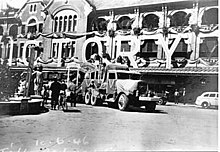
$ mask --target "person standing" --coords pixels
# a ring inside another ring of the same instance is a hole
[[[183,87],[182,98],[184,106],[186,103],[185,97],[186,93],[185,87],[184,89]]]
[[[70,93],[70,97],[71,107],[73,103],[74,108],[75,106],[76,108],[76,100],[77,92],[76,94],[77,89],[77,85],[76,82],[77,84],[76,78],[74,79],[72,79],[69,86],[69,90],[72,91]]]
[[[67,86],[64,80],[62,80],[61,83],[60,97],[58,109],[58,111],[61,106],[64,111],[64,107],[66,98],[66,92]]]
[[[51,98],[51,109],[54,110],[52,109],[56,110],[56,106],[58,105],[59,95],[60,95],[61,85],[57,80],[57,78],[54,78],[54,81],[51,85],[50,90],[52,91]]]
[[[47,104],[48,97],[49,97],[48,87],[49,86],[45,85],[43,87],[42,93],[43,92],[42,94],[43,98],[42,106],[44,106],[44,104]]]
[[[175,89],[174,96],[175,104],[178,104],[179,102],[179,93],[177,89]]]

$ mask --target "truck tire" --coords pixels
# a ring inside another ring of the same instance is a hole
[[[156,102],[149,102],[149,103],[145,105],[145,109],[149,112],[154,112],[156,108]]]
[[[86,105],[89,105],[91,102],[91,96],[89,92],[86,92],[85,95],[84,100]]]
[[[92,93],[91,95],[91,99],[90,99],[92,107],[93,106],[101,105],[101,99],[96,96]]]
[[[119,110],[123,111],[127,110],[129,104],[129,100],[127,96],[125,94],[121,94],[119,97],[118,102],[118,106]]]

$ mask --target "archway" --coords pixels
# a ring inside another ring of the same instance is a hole
[[[175,13],[174,13],[171,18],[171,22],[170,26],[172,27],[173,25],[173,27],[184,26],[188,26],[189,24],[188,23],[189,19],[189,15],[187,15],[187,13],[183,11],[179,11]]]
[[[202,25],[207,25],[214,24],[214,25],[218,24],[218,9],[216,8],[212,8],[210,9],[209,9],[205,11],[204,12],[203,16],[202,17]]]
[[[143,28],[147,28],[149,32],[150,31],[157,29],[159,27],[158,22],[159,24],[159,17],[157,15],[153,14],[149,14],[147,15],[143,18],[142,25]]]
[[[117,30],[127,30],[131,29],[131,23],[132,25],[131,19],[127,16],[123,16],[119,18],[117,22],[118,23],[117,26]]]
[[[12,36],[14,40],[17,36],[18,32],[18,26],[16,25],[12,25],[9,30],[9,36]]]
[[[93,21],[92,25],[93,29],[91,30],[95,31],[104,32],[102,31],[107,31],[107,21],[103,18],[98,18],[97,20]]]

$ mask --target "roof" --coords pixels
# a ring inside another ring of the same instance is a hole
[[[88,2],[96,7],[96,10],[98,10],[111,9],[116,8],[131,7],[147,5],[161,4],[165,3],[180,2],[185,2],[202,1],[207,1],[205,0],[87,0]]]
[[[145,67],[141,68],[132,68],[129,70],[134,70],[141,73],[145,73],[151,75],[155,74],[160,75],[165,75],[163,74],[170,75],[183,75],[188,76],[205,75],[218,75],[218,67],[191,67],[179,68],[175,68],[167,69],[163,67]]]

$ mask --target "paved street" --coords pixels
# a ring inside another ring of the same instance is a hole
[[[72,151],[118,151],[128,151],[175,150],[197,150],[202,151],[212,150],[217,151],[218,137],[218,110],[214,109],[203,109],[190,105],[186,105],[169,103],[165,106],[157,106],[157,111],[153,113],[147,113],[144,109],[135,108],[131,108],[129,112],[124,112],[104,106],[98,107],[87,106],[83,104],[78,104],[75,110],[67,112],[59,111],[51,111],[37,115],[15,116],[11,117],[5,116],[0,116],[0,151],[17,151],[21,152],[26,151],[55,151],[59,152]]]

